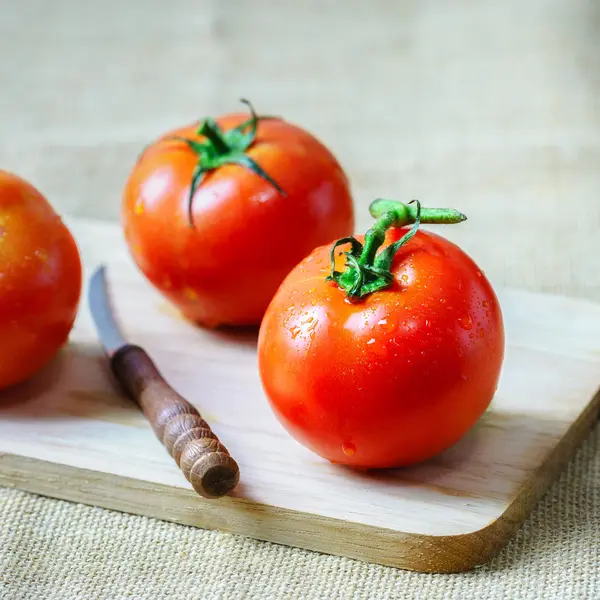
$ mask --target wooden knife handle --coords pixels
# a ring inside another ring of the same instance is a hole
[[[156,435],[165,446],[197,493],[205,498],[216,498],[224,495],[235,487],[239,480],[239,466],[202,418],[196,408],[169,386],[148,354],[140,347],[133,345],[126,345],[118,350],[111,358],[111,366],[115,376],[127,393],[136,401],[151,424]]]

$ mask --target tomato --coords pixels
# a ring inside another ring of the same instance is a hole
[[[461,439],[485,411],[495,394],[504,354],[504,333],[501,308],[490,282],[472,259],[456,245],[434,232],[418,230],[418,209],[386,201],[372,205],[372,213],[381,217],[366,235],[339,241],[334,247],[335,272],[330,276],[330,245],[319,246],[289,273],[268,307],[260,329],[258,351],[261,380],[270,405],[285,428],[303,445],[332,462],[367,468],[401,467],[435,456]],[[460,213],[423,208],[423,222],[458,222],[465,219]],[[397,225],[417,220],[411,229]],[[351,246],[341,257],[337,248]],[[340,271],[345,256],[346,271]]]
[[[79,252],[71,233],[45,197],[28,182],[11,173],[0,171],[0,388],[4,388],[25,380],[50,361],[67,340],[75,319],[80,299],[82,282],[82,268]]]
[[[250,114],[229,114],[165,133],[144,151],[127,180],[123,194],[122,219],[127,244],[136,264],[151,283],[191,321],[207,326],[228,325],[257,325],[277,288],[287,273],[313,248],[354,231],[353,205],[347,177],[331,152],[308,132],[280,118],[258,117],[252,109]]]

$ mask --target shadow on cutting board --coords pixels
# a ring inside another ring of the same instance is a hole
[[[147,423],[135,405],[121,392],[110,371],[107,360],[100,346],[71,341],[63,347],[54,359],[37,373],[26,381],[0,392],[0,418],[39,419],[62,419],[66,416],[85,418],[97,418],[101,420],[134,426],[148,427]]]
[[[59,352],[52,361],[29,379],[8,389],[0,391],[0,418],[37,419],[63,419],[68,416],[93,419],[136,427],[151,428],[139,409],[123,392],[111,373],[108,360],[100,344],[71,340]],[[236,328],[223,327],[216,329],[211,329],[188,327],[187,334],[197,338],[194,343],[202,344],[202,340],[210,341],[211,345],[217,344],[225,346],[235,345],[248,350],[257,348],[258,327]],[[145,338],[142,333],[136,341],[149,349],[152,357],[156,358],[158,345],[154,337]],[[215,417],[203,409],[203,417],[214,422]]]
[[[401,468],[374,470],[365,470],[329,464],[325,468],[331,476],[337,468],[345,472],[344,477],[360,486],[376,484],[387,489],[392,495],[402,495],[405,488],[412,488],[437,494],[465,498],[504,501],[515,493],[530,475],[532,469],[539,467],[564,433],[565,425],[560,419],[552,419],[545,416],[507,411],[491,407],[465,436],[455,444],[437,456],[417,464]]]
[[[222,341],[228,344],[233,343],[240,346],[255,348],[257,348],[259,328],[257,327],[245,327],[239,328],[227,326],[222,326],[218,328],[210,330],[203,330],[202,333],[216,340]]]
[[[168,302],[163,301],[158,304],[158,311],[171,319],[173,323],[179,326],[175,331],[180,335],[193,336],[200,339],[207,338],[214,342],[229,344],[235,344],[243,347],[256,348],[258,339],[259,326],[246,326],[240,327],[224,325],[213,328],[206,327],[201,325],[196,325],[184,318],[178,310]]]

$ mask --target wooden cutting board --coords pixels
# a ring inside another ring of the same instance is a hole
[[[357,472],[325,462],[296,443],[275,420],[262,393],[256,366],[256,333],[206,332],[183,321],[142,278],[130,261],[117,226],[93,221],[67,220],[81,246],[87,277],[98,262],[106,262],[117,315],[131,341],[146,347],[172,385],[198,407],[241,466],[241,483],[231,496],[209,501],[197,496],[134,404],[120,395],[114,385],[84,301],[68,347],[44,371],[25,384],[0,394],[0,483],[36,493],[205,528],[213,528],[295,546],[419,571],[448,572],[466,570],[487,561],[504,545],[597,418],[600,401],[600,306],[589,302],[509,290],[499,290],[507,328],[507,353],[499,390],[488,412],[461,442],[434,460],[411,468],[373,473]]]

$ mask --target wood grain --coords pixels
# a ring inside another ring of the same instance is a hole
[[[119,348],[110,358],[112,370],[125,391],[141,408],[158,438],[164,445],[197,493],[206,498],[218,498],[231,491],[239,481],[239,467],[195,407],[174,390],[166,381],[146,351],[138,346],[129,344]]]
[[[411,468],[373,473],[358,472],[332,465],[297,445],[275,420],[262,393],[256,368],[256,332],[215,332],[190,326],[148,286],[129,261],[117,226],[90,221],[67,219],[79,242],[88,275],[100,260],[108,263],[116,315],[130,341],[148,349],[173,387],[193,403],[239,463],[242,478],[233,493],[216,501],[199,498],[153,433],[144,416],[115,390],[89,314],[82,308],[70,343],[51,365],[28,383],[0,395],[0,483],[34,492],[193,525],[224,530],[263,539],[419,571],[442,572],[461,571],[485,562],[506,542],[596,418],[600,401],[596,394],[600,379],[600,306],[590,302],[513,290],[499,290],[507,327],[507,355],[498,392],[488,412],[462,441],[435,459]]]

